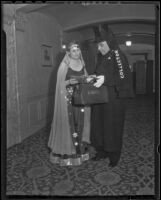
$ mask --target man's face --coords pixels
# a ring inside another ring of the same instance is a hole
[[[100,54],[104,55],[108,53],[110,49],[106,41],[101,41],[103,42],[98,43],[98,50],[102,53]]]

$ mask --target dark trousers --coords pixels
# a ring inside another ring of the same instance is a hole
[[[123,99],[116,99],[106,104],[92,106],[92,115],[91,120],[92,118],[91,125],[91,142],[94,147],[95,147],[97,151],[101,151],[107,154],[110,159],[115,161],[120,159],[121,150],[122,148],[123,132],[125,116],[127,101]]]

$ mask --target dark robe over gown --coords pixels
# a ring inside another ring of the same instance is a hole
[[[82,138],[82,134],[84,123],[84,112],[80,111],[85,107],[81,106],[76,106],[69,104],[68,105],[69,121],[71,127],[72,133],[73,131],[78,133],[78,137],[79,143],[77,144],[79,144],[77,148],[76,147],[77,153],[80,153],[80,146],[79,146],[81,143]],[[66,80],[68,80],[72,77],[70,76],[79,76],[84,75],[84,68],[81,68],[83,69],[79,71],[75,71],[70,68],[68,68],[68,71],[66,76]],[[75,86],[70,85],[66,87],[70,88],[68,87],[70,87],[74,88]],[[71,97],[72,99],[72,94]]]
[[[134,95],[132,87],[132,81],[131,72],[129,67],[128,62],[124,54],[119,50],[115,51],[111,49],[106,55],[102,56],[96,69],[95,74],[98,75],[105,75],[105,80],[104,85],[106,85],[108,90],[109,98],[109,102],[105,104],[98,104],[92,106],[91,115],[91,142],[93,146],[97,149],[102,149],[107,152],[112,152],[116,153],[120,156],[122,145],[123,134],[125,114],[126,109],[127,105],[127,97],[133,97]],[[124,66],[122,70],[120,66]]]

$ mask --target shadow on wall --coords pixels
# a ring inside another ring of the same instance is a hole
[[[46,117],[46,127],[50,127],[51,124],[53,119],[54,110],[55,94],[56,85],[57,77],[57,72],[60,64],[65,54],[65,52],[59,52],[56,57],[56,63],[50,76],[48,88],[48,99]]]

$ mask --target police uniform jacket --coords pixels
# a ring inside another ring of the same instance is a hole
[[[95,72],[98,75],[104,75],[105,79],[104,86],[106,84],[109,97],[109,102],[104,104],[92,105],[91,126],[91,142],[94,147],[103,147],[104,150],[110,152],[120,152],[122,147],[122,138],[123,134],[124,124],[126,105],[126,99],[134,96],[133,92],[131,72],[126,58],[123,53],[119,50],[112,50],[105,55],[101,57],[98,65]]]
[[[103,75],[105,76],[105,80],[104,85],[106,85],[108,90],[109,96],[109,100],[111,100],[115,98],[130,98],[134,97],[133,87],[132,80],[132,74],[130,70],[128,61],[126,57],[123,52],[121,52],[118,48],[117,50],[113,50],[108,52],[106,55],[102,56],[101,56],[99,64],[96,69],[95,73],[98,75]]]

